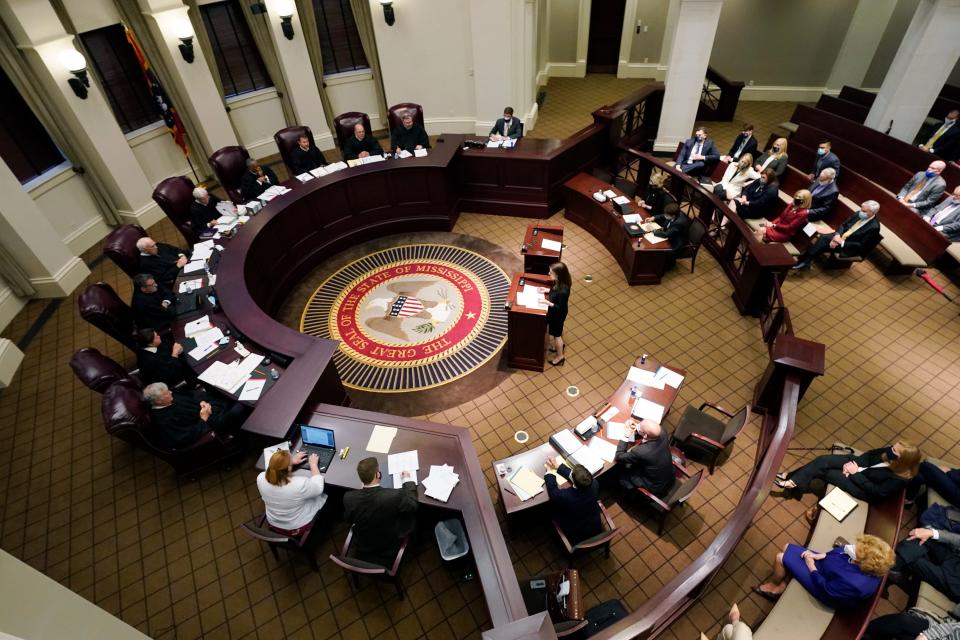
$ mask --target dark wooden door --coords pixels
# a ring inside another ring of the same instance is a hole
[[[587,65],[586,69],[588,73],[616,73],[618,62],[626,0],[598,0],[591,3]]]

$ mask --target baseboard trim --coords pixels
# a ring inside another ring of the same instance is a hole
[[[816,102],[824,91],[826,87],[796,86],[762,85],[744,86],[740,98],[745,101],[773,101],[796,102]]]
[[[258,158],[272,154],[277,152],[274,139],[271,137],[244,144],[250,154],[251,157]]]
[[[26,304],[28,299],[18,297],[8,286],[0,285],[0,316],[0,330],[5,329]]]
[[[523,123],[524,127],[524,134],[534,130],[538,119],[539,111],[539,107],[538,102],[534,101],[527,113]]]
[[[122,210],[118,210],[118,214],[121,220],[122,224],[136,224],[141,226],[146,229],[163,219],[165,215],[156,203],[151,201],[135,211]]]
[[[74,257],[69,260],[52,276],[35,278],[30,279],[31,284],[36,290],[35,298],[55,298],[67,296],[79,286],[90,275],[90,271],[86,264],[78,257]]]
[[[584,77],[586,68],[586,60],[582,60],[574,63],[548,63],[546,69],[546,75],[549,77]]]
[[[8,387],[11,383],[23,359],[24,355],[20,349],[11,341],[4,338],[0,338],[0,389]]]
[[[86,222],[65,236],[63,240],[72,253],[79,255],[94,245],[108,235],[110,231],[110,227],[105,223],[101,217],[98,216]]]
[[[659,67],[658,63],[631,63],[627,61],[621,60],[618,65],[617,74],[617,78],[645,78],[656,79]]]

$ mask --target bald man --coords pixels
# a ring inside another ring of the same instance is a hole
[[[940,175],[946,166],[945,161],[937,160],[930,163],[925,171],[917,172],[903,187],[897,195],[897,199],[910,209],[914,213],[924,216],[937,204],[946,188],[946,182]]]
[[[633,440],[636,444],[631,447],[632,442],[621,441],[618,446],[615,461],[619,468],[619,483],[627,490],[645,489],[659,498],[665,497],[673,486],[675,479],[669,441],[660,424],[644,419],[637,424],[627,427],[633,429]]]
[[[368,157],[372,155],[383,155],[383,151],[378,141],[373,136],[368,135],[362,123],[357,123],[354,128],[354,135],[345,142],[343,150],[343,156],[346,161]]]

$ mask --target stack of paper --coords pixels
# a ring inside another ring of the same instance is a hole
[[[491,140],[487,142],[486,147],[489,148],[500,148],[502,144],[502,141],[498,140]]]
[[[410,481],[417,482],[417,476],[416,472],[419,468],[418,451],[415,450],[388,455],[388,474],[393,477],[394,487],[398,488],[402,486],[403,482]],[[403,471],[410,472],[410,477],[405,480],[401,480],[400,476]]]
[[[661,226],[657,223],[653,221],[641,224],[641,229],[646,232],[652,232],[661,229]]]
[[[397,429],[393,427],[388,427],[376,425],[368,441],[366,448],[367,452],[384,453],[388,453],[393,440],[397,433]]]
[[[405,150],[401,150],[397,156],[402,159],[408,158],[414,156],[410,152]]]
[[[536,285],[525,284],[522,290],[517,292],[517,303],[522,306],[530,308],[541,309],[548,308],[544,301],[544,294],[539,291]]]
[[[342,161],[332,163],[326,166],[325,169],[327,174],[331,173],[347,168],[348,165]]]
[[[602,468],[604,463],[602,458],[594,451],[585,446],[574,434],[571,430],[565,429],[551,436],[549,442],[562,454],[576,463],[584,466],[592,473],[596,473]]]
[[[238,222],[238,218],[234,217],[230,217],[228,222],[220,222],[218,219],[218,223],[216,226],[217,231],[221,233],[225,233],[230,231],[237,226]],[[223,221],[223,218],[219,219]]]
[[[244,386],[253,370],[263,361],[263,355],[252,354],[242,360],[229,364],[218,361],[214,362],[199,376],[199,380],[217,387],[233,395]]]
[[[619,409],[614,406],[609,406],[599,417],[599,419],[605,422],[608,422],[615,416],[619,413]]]
[[[209,240],[194,244],[191,255],[193,260],[209,257],[216,246],[212,239],[207,239]]]
[[[313,177],[320,177],[327,174],[327,168],[323,166],[314,169],[309,172]]]
[[[187,353],[193,360],[200,360],[217,349],[219,340],[225,337],[219,328],[214,327],[201,332],[193,336],[196,343],[196,347]]]
[[[653,232],[647,233],[642,237],[646,240],[652,244],[658,244],[667,240],[667,238],[663,237],[656,236]]]
[[[562,248],[562,244],[559,242],[554,240],[543,238],[541,242],[541,245],[544,250],[560,252]]]
[[[517,496],[524,502],[543,491],[544,479],[526,467],[522,466],[509,478],[509,484]]]
[[[296,178],[302,183],[306,182],[313,179],[314,177],[310,172],[306,172],[301,174],[296,175]]]
[[[583,420],[575,427],[575,431],[582,436],[588,432],[593,430],[598,425],[597,418],[591,415],[587,417]]]
[[[611,463],[614,461],[616,453],[617,446],[603,438],[595,437],[591,439],[591,440],[587,448],[592,452],[597,454],[603,461]]]
[[[620,422],[608,422],[605,426],[605,438],[613,440],[623,440],[628,441],[625,424]],[[632,437],[628,439],[632,440]]]
[[[245,383],[239,395],[239,401],[255,401],[259,399],[266,382],[266,378],[259,378],[249,377]]]
[[[200,278],[196,279],[184,281],[179,284],[178,291],[180,293],[185,293],[196,290],[202,287],[204,279]]]
[[[641,223],[641,218],[640,214],[629,214],[622,216],[624,223],[628,223],[639,224]]]
[[[414,152],[414,156],[417,157],[425,157],[429,154],[428,153],[427,149],[416,149]]]
[[[185,336],[189,338],[215,327],[211,322],[208,315],[205,315],[187,323],[184,327]]]
[[[216,210],[223,215],[237,215],[237,208],[231,201],[223,200],[218,202],[216,206]]]
[[[603,195],[605,196],[609,199],[613,199],[619,196],[611,189],[608,189],[603,191]]]
[[[664,377],[657,377],[657,371],[651,371],[631,366],[627,375],[627,380],[636,384],[648,387],[663,390],[665,383]]]
[[[370,155],[361,159],[361,164],[370,164],[384,161],[385,157],[381,155]]]
[[[269,463],[269,461],[273,454],[279,451],[283,451],[290,452],[290,442],[282,442],[277,444],[266,447],[263,451],[263,465],[266,469]]]
[[[267,188],[258,198],[260,201],[267,202],[278,196],[289,192],[289,189],[280,185],[274,185]]]
[[[639,419],[648,419],[658,423],[662,420],[665,408],[661,405],[650,401],[641,397],[637,399],[631,412],[633,416]]]
[[[454,472],[452,466],[446,465],[431,465],[429,474],[422,482],[425,489],[425,495],[444,502],[447,502],[452,491],[459,481],[459,475]]]
[[[506,138],[501,141],[502,148],[511,148],[515,146],[518,140],[510,138]]]
[[[660,366],[657,371],[655,377],[655,381],[657,381],[674,388],[679,388],[684,378],[682,375],[665,367]]]
[[[206,267],[206,259],[200,259],[198,260],[193,260],[187,263],[183,268],[183,272],[186,274],[197,273],[195,272],[203,271]]]

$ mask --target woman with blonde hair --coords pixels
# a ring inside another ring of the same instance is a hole
[[[753,169],[753,156],[749,153],[744,153],[738,161],[728,164],[721,181],[714,186],[714,193],[725,200],[732,200],[740,196],[746,184],[760,177],[760,173]]]
[[[893,549],[884,540],[872,535],[858,535],[854,544],[845,543],[835,547],[827,553],[821,553],[793,544],[785,545],[782,552],[777,554],[770,580],[753,588],[753,592],[771,601],[776,601],[786,588],[789,576],[795,578],[812,595],[823,604],[836,610],[849,609],[875,594],[880,585],[882,578],[894,566],[895,558]]]
[[[773,169],[777,175],[778,179],[782,179],[787,167],[789,159],[787,153],[787,148],[788,144],[786,138],[778,138],[774,142],[770,149],[759,157],[754,168],[757,172],[761,172],[768,167]]]
[[[765,242],[789,242],[796,233],[807,223],[809,211],[812,201],[812,195],[809,190],[803,189],[796,192],[791,203],[785,207],[779,216],[771,221],[763,221],[759,223],[760,229],[755,233],[758,239]]]
[[[326,502],[327,497],[324,493],[324,479],[319,470],[319,458],[317,454],[307,455],[301,451],[291,455],[289,451],[281,449],[272,454],[265,472],[258,474],[257,485],[265,505],[267,523],[270,529],[291,536],[298,536],[307,532],[312,525],[316,515]],[[302,463],[304,459],[308,459],[309,475],[294,472],[294,467]]]
[[[640,213],[643,218],[662,214],[665,206],[669,202],[675,201],[673,197],[666,189],[669,179],[669,174],[661,171],[653,171],[650,176],[648,183],[648,189],[644,197],[637,197],[636,202],[639,208],[644,209]]]

